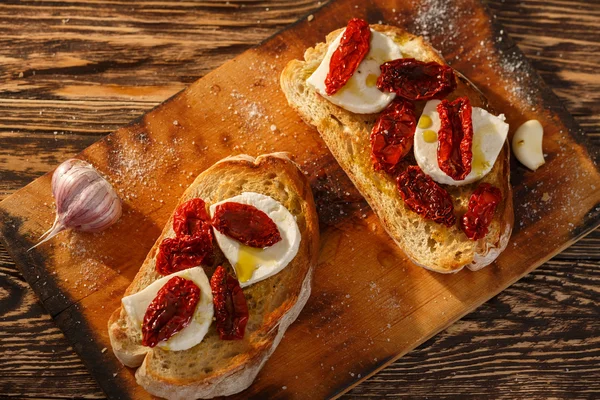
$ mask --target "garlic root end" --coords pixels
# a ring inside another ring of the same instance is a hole
[[[35,248],[51,239],[59,233],[66,229],[67,227],[63,225],[61,221],[59,221],[57,217],[53,225],[53,226],[40,237],[40,239],[44,239],[42,240],[27,250],[28,252]]]

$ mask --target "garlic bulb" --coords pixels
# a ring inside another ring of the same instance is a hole
[[[55,171],[52,178],[52,191],[56,204],[56,216],[53,226],[39,238],[44,240],[33,246],[30,250],[47,241],[63,230],[70,228],[86,232],[99,232],[114,224],[120,217],[122,213],[122,208],[120,200],[111,184],[102,177],[89,163],[75,159],[71,159],[62,163]]]

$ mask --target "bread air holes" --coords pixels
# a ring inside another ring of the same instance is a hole
[[[286,202],[289,197],[288,189],[287,188],[282,182],[278,181],[273,181],[274,187],[276,188],[280,195],[278,201],[281,203]]]
[[[347,140],[346,143],[346,151],[347,151],[349,156],[352,157],[354,156],[354,150],[353,146],[354,142],[353,140]]]
[[[331,114],[330,113],[330,118],[335,122],[341,127],[342,127],[343,129],[344,125],[335,115]]]
[[[429,249],[431,252],[435,252],[436,248],[437,248],[438,242],[432,238],[431,237],[427,239],[427,245]]]
[[[254,298],[252,294],[246,293],[245,294],[246,300],[248,308],[251,309],[259,309],[262,305],[262,300],[258,300],[258,301]]]
[[[211,374],[213,372],[213,368],[207,367],[203,369],[203,372],[206,374]]]
[[[455,261],[460,261],[462,257],[463,252],[461,251],[457,251],[455,254],[454,259],[455,257]]]

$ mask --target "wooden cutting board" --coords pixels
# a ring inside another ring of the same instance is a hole
[[[243,152],[254,155],[272,151],[290,151],[310,179],[318,205],[322,232],[321,255],[315,277],[311,299],[251,388],[238,398],[316,398],[336,396],[440,331],[600,224],[600,174],[596,165],[598,151],[586,143],[576,124],[518,51],[476,0],[362,1],[338,0],[259,46],[232,60],[141,118],[85,150],[80,157],[92,162],[116,187],[124,201],[125,212],[118,224],[101,234],[66,232],[32,252],[26,251],[51,224],[54,217],[49,173],[0,203],[2,237],[18,267],[110,398],[143,398],[148,395],[134,383],[133,371],[122,367],[111,353],[106,328],[107,320],[158,235],[182,192],[196,175],[222,157]],[[316,132],[304,124],[288,106],[278,87],[278,74],[290,58],[301,58],[305,48],[323,40],[328,32],[342,26],[353,16],[400,26],[415,33],[426,35],[452,65],[479,86],[495,109],[506,114],[512,130],[527,119],[538,118],[545,127],[544,147],[547,163],[534,174],[513,161],[512,178],[515,189],[515,229],[509,246],[494,265],[476,273],[465,271],[450,276],[431,273],[412,265],[385,234],[371,211],[332,158]]]

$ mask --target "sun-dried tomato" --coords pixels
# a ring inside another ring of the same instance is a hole
[[[243,292],[237,279],[231,275],[227,273],[223,267],[219,265],[211,278],[210,282],[213,298],[215,320],[218,333],[221,340],[233,340],[244,338],[245,329],[249,316],[247,304]]]
[[[164,239],[160,245],[156,260],[156,268],[157,272],[163,275],[168,275],[178,271],[198,266],[204,263],[210,263],[212,255],[212,238],[208,239],[205,235],[195,237],[186,235],[180,237]]]
[[[358,18],[354,18],[349,21],[341,39],[338,48],[334,51],[330,60],[329,71],[325,80],[326,92],[330,96],[336,93],[339,89],[343,87],[352,76],[366,55],[369,51],[371,34],[369,24],[365,21]]]
[[[380,90],[395,93],[399,96],[412,101],[418,100],[441,99],[445,97],[455,89],[457,85],[454,72],[451,67],[434,62],[426,62],[419,61],[413,58],[401,58],[384,63],[380,66],[381,74],[377,81],[377,86]]]
[[[213,227],[221,233],[234,239],[245,245],[257,248],[265,248],[273,245],[282,239],[276,224],[267,214],[255,207],[250,205],[233,202],[227,202],[217,206],[214,213],[212,221]]]
[[[197,237],[195,236],[208,235],[212,239],[212,232],[210,224],[210,218],[206,210],[206,204],[201,198],[194,198],[178,206],[174,213],[173,222],[173,228],[177,237],[187,235]]]
[[[374,164],[375,170],[382,170],[393,173],[398,163],[410,150],[412,146],[416,125],[416,121],[414,105],[410,102],[400,99],[395,99],[379,116],[371,132],[370,140],[371,146],[371,158]]]
[[[397,186],[401,196],[408,208],[425,218],[450,227],[455,224],[456,218],[453,212],[453,205],[452,200],[448,192],[440,186],[427,175],[417,166],[410,166],[397,177]]]
[[[205,202],[201,198],[196,198],[180,204],[174,212],[173,221],[173,227],[176,237],[164,239],[160,245],[156,260],[156,271],[163,275],[168,275],[177,271],[201,265],[203,262],[209,263],[213,254],[213,235],[210,223],[210,218],[206,210]]]
[[[470,240],[477,240],[483,238],[488,232],[488,228],[493,218],[496,208],[502,199],[502,195],[499,189],[487,183],[481,183],[471,196],[468,205],[468,211],[465,213],[460,221],[461,228]]]
[[[168,339],[181,330],[188,326],[195,311],[198,302],[200,298],[200,288],[192,281],[176,276],[168,281],[159,291],[148,307],[144,316],[142,328],[142,345],[152,347],[156,346],[160,342]]]
[[[452,102],[444,100],[437,106],[441,124],[438,134],[438,147],[437,156],[439,168],[449,176],[455,180],[463,180],[471,171],[473,134],[472,115],[472,108],[469,99],[465,97],[461,97]]]

